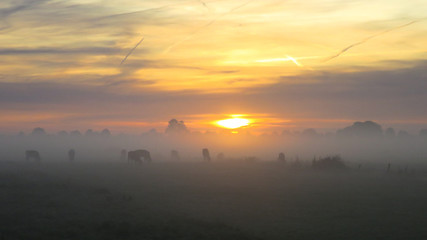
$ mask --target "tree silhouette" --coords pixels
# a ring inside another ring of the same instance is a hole
[[[70,136],[77,137],[79,137],[83,135],[79,132],[81,131],[75,130],[70,132]]]
[[[176,119],[172,119],[168,122],[168,126],[165,132],[167,134],[180,134],[187,133],[189,132],[186,126],[183,121],[177,121]]]
[[[46,133],[44,129],[39,127],[35,128],[34,128],[31,134],[33,136],[46,136]]]
[[[399,130],[398,135],[399,138],[409,138],[411,136],[407,131],[403,130]]]
[[[111,136],[111,132],[107,129],[103,129],[105,130],[102,130],[101,135],[103,137],[110,137]]]
[[[352,136],[365,137],[381,137],[383,133],[381,125],[378,124],[372,121],[367,121],[363,122],[355,122],[353,125],[337,131],[338,136],[354,137]]]
[[[392,128],[387,128],[385,132],[385,137],[390,138],[394,138],[396,135],[395,130]]]

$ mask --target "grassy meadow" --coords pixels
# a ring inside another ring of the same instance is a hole
[[[404,173],[393,171],[387,173],[382,169],[351,169],[331,171],[312,169],[308,167],[296,168],[275,162],[213,162],[209,163],[195,162],[156,162],[141,165],[118,162],[85,161],[72,163],[64,162],[44,162],[40,165],[21,161],[1,161],[0,166],[0,232],[2,240],[23,239],[274,239],[427,239],[427,174],[421,171]]]

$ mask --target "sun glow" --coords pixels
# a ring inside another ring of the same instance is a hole
[[[250,120],[246,119],[240,118],[235,117],[235,118],[226,119],[217,121],[216,124],[224,128],[230,129],[234,129],[242,127],[247,126],[250,124]]]

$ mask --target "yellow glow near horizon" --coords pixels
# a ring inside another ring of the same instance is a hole
[[[217,121],[216,124],[224,128],[230,129],[234,129],[242,127],[247,126],[250,124],[250,120],[241,118],[229,118],[231,119],[226,119]]]

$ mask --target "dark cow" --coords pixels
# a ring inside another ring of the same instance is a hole
[[[171,159],[174,160],[180,160],[180,157],[178,151],[174,150],[172,150],[171,153]]]
[[[209,155],[209,150],[206,148],[202,149],[203,160],[204,159],[206,161],[211,161],[210,154]]]
[[[68,158],[70,162],[74,161],[75,157],[75,150],[74,149],[70,149],[68,152]]]
[[[122,149],[120,153],[120,160],[125,161],[126,159],[127,152],[126,149]]]
[[[279,153],[278,160],[278,161],[282,162],[286,162],[285,155],[283,152]]]
[[[147,162],[151,162],[152,161],[151,156],[149,151],[145,150],[136,150],[134,151],[129,151],[128,154],[128,163],[131,163],[132,161],[136,163],[142,163],[143,161]]]
[[[29,150],[25,151],[25,153],[26,161],[30,161],[28,160],[32,159],[36,162],[39,163],[41,162],[41,158],[39,152],[35,150]]]

